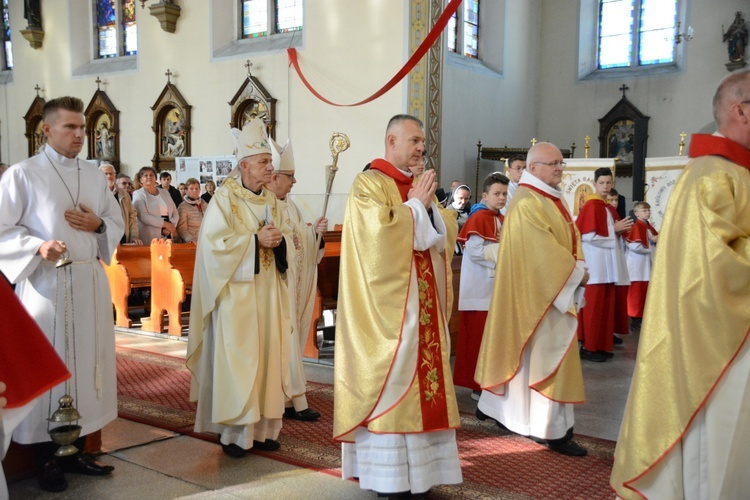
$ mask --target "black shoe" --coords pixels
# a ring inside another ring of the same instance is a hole
[[[607,358],[603,355],[598,352],[594,352],[581,348],[580,351],[580,355],[581,359],[594,362],[605,362]]]
[[[88,453],[83,452],[66,460],[61,460],[62,470],[66,472],[70,472],[75,473],[92,476],[102,476],[111,474],[114,469],[113,466],[96,461],[92,455]]]
[[[615,335],[614,337],[613,335],[614,341],[614,345],[622,345],[624,341],[622,338],[618,337]]]
[[[581,457],[587,455],[587,450],[579,445],[572,439],[570,439],[560,442],[555,441],[547,443],[550,450],[565,455],[570,456]]]
[[[633,317],[631,320],[630,326],[630,330],[637,333],[641,331],[642,322],[642,318],[638,318]]]
[[[614,353],[613,352],[609,352],[602,350],[598,350],[600,351],[596,351],[596,353],[600,354],[606,358],[606,359],[610,359],[614,357]]]
[[[224,453],[229,456],[235,458],[241,458],[246,456],[249,452],[249,450],[246,450],[241,447],[237,445],[232,443],[233,444],[226,445],[222,443],[221,446]]]
[[[262,451],[276,451],[280,449],[280,444],[278,441],[267,439],[263,442],[253,440],[253,448]]]
[[[508,428],[499,422],[495,419],[487,415],[477,408],[476,413],[476,417],[481,421],[489,420],[495,422],[498,427],[502,430],[510,432],[512,432],[507,429]]]
[[[38,472],[38,484],[42,490],[52,492],[61,492],[67,490],[68,484],[60,467],[56,459],[53,459],[44,464],[44,465]]]
[[[284,418],[286,418],[303,421],[317,421],[320,417],[320,413],[312,410],[308,408],[298,412],[293,407],[285,408],[284,414]]]

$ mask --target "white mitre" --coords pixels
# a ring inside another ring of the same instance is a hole
[[[256,118],[244,125],[241,131],[234,127],[230,131],[234,147],[234,153],[236,157],[237,164],[228,177],[239,177],[240,173],[239,162],[244,158],[262,153],[271,154],[271,149],[265,124],[262,119]]]
[[[272,164],[275,171],[295,172],[295,166],[291,139],[287,140],[286,144],[282,148],[278,143],[269,137],[269,141],[271,144]]]

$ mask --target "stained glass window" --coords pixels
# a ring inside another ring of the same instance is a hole
[[[471,58],[478,58],[479,16],[479,0],[464,0],[461,6],[455,14],[450,18],[446,29],[447,43],[447,47],[449,51],[458,53]],[[458,42],[462,39],[462,43]]]
[[[277,33],[282,33],[303,30],[303,10],[304,0],[241,0],[242,38],[257,38]]]
[[[477,58],[478,56],[479,13],[479,0],[464,0],[463,4],[464,8],[464,55],[473,58]]]
[[[133,55],[137,53],[136,0],[95,0],[96,29],[99,58],[110,58],[125,55]]]
[[[242,4],[242,38],[256,38],[268,34],[268,5],[267,0],[244,0]]]
[[[115,0],[96,0],[96,15],[98,39],[98,54],[100,58],[117,57],[117,36],[116,7]]]
[[[9,19],[8,4],[8,0],[2,0],[1,9],[2,7],[3,37],[3,49],[4,53],[3,64],[3,69],[8,70],[13,68],[12,48],[11,41],[11,31]]]
[[[448,22],[446,34],[447,36],[448,50],[452,52],[456,52],[457,26],[458,26],[457,19],[457,13],[454,13],[451,17]]]
[[[137,54],[137,37],[136,14],[136,0],[122,0],[122,25],[123,39],[124,55],[133,55]]]
[[[600,69],[622,68],[670,63],[674,61],[674,34],[677,16],[677,1],[657,0],[601,0],[599,15],[599,32],[598,65]]]
[[[276,32],[280,33],[285,32],[302,30],[303,21],[303,0],[276,0]]]

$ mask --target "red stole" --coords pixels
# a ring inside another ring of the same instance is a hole
[[[443,368],[439,313],[438,308],[439,301],[436,295],[437,286],[429,250],[413,252],[419,290],[419,347],[417,365],[422,424],[424,431],[443,430],[449,428],[447,404],[445,389],[445,376]],[[385,159],[376,159],[371,162],[371,170],[377,170],[395,181],[403,202],[407,201],[407,196],[414,179],[398,169]],[[444,335],[449,334],[444,328]]]
[[[626,237],[626,240],[630,242],[640,242],[644,248],[649,248],[650,244],[648,235],[649,229],[654,235],[658,235],[658,232],[646,221],[637,218]]]
[[[705,156],[720,156],[741,166],[750,170],[750,151],[733,141],[724,137],[705,134],[693,134],[691,138],[691,143],[689,153],[689,157],[694,158]]]
[[[609,231],[607,223],[607,208],[612,209],[609,213],[616,212],[612,206],[607,204],[600,196],[596,195],[588,196],[586,201],[582,207],[576,220],[576,224],[581,234],[585,234],[593,232],[598,235],[604,237],[609,236]]]
[[[4,278],[0,276],[0,300],[4,321],[0,322],[0,381],[6,382],[7,390],[2,396],[7,397],[7,408],[16,408],[24,405],[72,376],[43,332],[29,314]]]
[[[496,243],[499,242],[499,228],[497,223],[498,219],[501,225],[504,221],[504,216],[500,213],[488,209],[484,210],[479,210],[470,216],[462,228],[457,238],[459,242],[465,243],[473,233],[485,239]]]
[[[520,183],[518,187],[523,186],[532,190],[546,198],[552,200],[560,212],[566,222],[567,222],[571,232],[572,254],[578,260],[577,238],[575,225],[570,215],[561,198],[559,198],[545,192],[537,187],[524,183]]]

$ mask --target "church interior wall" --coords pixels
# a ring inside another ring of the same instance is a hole
[[[503,35],[498,46],[485,47],[485,51],[502,51],[502,67],[496,71],[482,66],[478,61],[463,61],[461,56],[449,53],[444,67],[442,105],[443,110],[441,155],[442,185],[448,186],[453,178],[465,182],[474,190],[476,173],[477,143],[480,139],[484,147],[528,147],[529,141],[535,133],[537,109],[537,93],[539,74],[539,45],[537,32],[527,27],[538,26],[541,13],[541,1],[509,0],[482,4],[482,29],[498,26]],[[483,160],[480,165],[480,182],[489,173],[502,169],[498,162]],[[504,10],[494,9],[498,4],[504,4]]]
[[[686,3],[687,18],[681,29],[686,32],[686,26],[693,26],[693,40],[683,42],[686,58],[678,71],[664,74],[580,80],[577,74],[578,54],[578,38],[579,0],[561,0],[543,3],[541,22],[540,97],[538,112],[539,138],[565,145],[575,141],[577,145],[577,156],[581,156],[585,135],[591,136],[590,156],[599,156],[599,120],[620,100],[622,94],[618,89],[623,83],[628,86],[627,99],[649,118],[647,153],[650,157],[677,156],[681,132],[686,132],[688,146],[691,133],[703,130],[715,130],[710,102],[719,80],[729,74],[725,66],[728,60],[726,43],[722,43],[722,25],[727,29],[734,18],[735,12],[744,10],[747,18],[747,2],[743,0],[729,0],[717,3],[706,0],[692,0]]]
[[[112,61],[94,61],[81,76],[82,61],[92,58],[94,40],[80,34],[87,29],[84,0],[44,2],[43,21],[46,33],[43,48],[34,51],[18,32],[25,26],[22,0],[10,0],[10,9],[15,67],[0,96],[0,154],[3,161],[12,164],[28,156],[23,117],[35,96],[34,85],[41,86],[45,99],[74,94],[88,103],[96,88],[95,78],[103,79],[103,88],[120,111],[120,169],[132,175],[155,155],[151,107],[165,85],[167,67],[174,73],[172,80],[192,107],[192,156],[231,154],[228,102],[246,77],[245,59],[252,60],[252,72],[277,100],[276,139],[282,143],[293,137],[298,181],[294,194],[311,217],[321,210],[325,185],[325,167],[331,160],[328,142],[333,131],[347,133],[352,147],[342,154],[329,208],[331,223],[341,223],[346,196],[354,178],[371,159],[383,155],[384,126],[392,115],[407,111],[406,79],[374,102],[358,107],[334,107],[321,102],[304,87],[282,50],[217,57],[214,47],[219,37],[211,20],[229,18],[225,12],[236,4],[230,0],[183,3],[175,34],[164,33],[157,20],[138,4],[139,55],[133,68],[114,72]],[[706,0],[687,0],[687,24],[694,27],[694,39],[684,43],[685,59],[679,72],[622,78],[579,80],[577,72],[580,0],[505,0],[483,3],[482,29],[493,31],[492,43],[481,50],[496,51],[491,64],[462,61],[460,56],[446,54],[442,78],[441,187],[458,177],[473,187],[478,139],[486,146],[527,147],[532,136],[567,148],[575,141],[578,157],[583,155],[584,136],[591,136],[590,156],[598,156],[598,120],[620,99],[619,85],[628,85],[628,99],[650,118],[648,156],[676,155],[680,133],[710,129],[713,123],[709,102],[717,81],[726,74],[726,45],[721,42],[721,25],[729,26],[736,11],[746,7],[744,0],[728,0],[717,5]],[[409,7],[403,0],[358,1],[306,1],[302,42],[297,47],[302,69],[314,87],[333,102],[354,103],[372,94],[397,72],[408,58]],[[482,161],[480,177],[500,168],[496,162]]]

